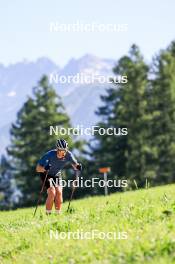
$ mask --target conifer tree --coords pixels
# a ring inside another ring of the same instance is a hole
[[[175,42],[172,42],[166,50],[163,50],[154,58],[151,69],[152,78],[151,85],[152,86],[150,98],[150,102],[149,102],[152,115],[151,129],[152,137],[152,148],[153,152],[150,160],[155,168],[156,182],[161,183],[166,183],[171,182],[175,180],[175,115]]]
[[[130,50],[129,55],[121,58],[114,69],[114,73],[118,76],[126,75],[128,82],[125,84],[114,84],[114,86],[107,90],[107,95],[103,95],[101,98],[104,103],[104,105],[98,109],[97,114],[101,117],[101,121],[98,125],[102,127],[123,128],[127,128],[128,135],[112,136],[105,135],[105,136],[96,135],[95,140],[98,144],[94,150],[94,160],[98,161],[102,165],[107,165],[111,167],[113,175],[121,178],[124,177],[128,179],[134,179],[138,181],[141,187],[145,182],[145,178],[149,177],[150,174],[149,169],[146,165],[147,156],[151,150],[149,144],[149,128],[150,115],[148,112],[147,93],[148,85],[148,67],[145,63],[137,45],[133,45]]]
[[[38,159],[46,152],[55,147],[55,143],[59,135],[49,135],[50,126],[70,127],[70,119],[66,113],[60,97],[56,93],[52,86],[48,83],[48,79],[45,75],[39,82],[38,86],[33,89],[33,96],[28,98],[19,112],[17,116],[17,121],[11,126],[11,144],[8,149],[8,153],[13,157],[13,166],[15,170],[15,176],[19,187],[23,194],[23,203],[26,205],[33,205],[37,198],[40,184],[40,179],[35,170]],[[68,141],[70,149],[73,145],[72,139],[68,135],[62,136],[60,136]]]
[[[17,189],[15,179],[13,178],[13,174],[11,168],[10,163],[3,154],[0,161],[0,208],[1,210],[8,209],[12,209],[20,203],[21,195],[20,191]]]

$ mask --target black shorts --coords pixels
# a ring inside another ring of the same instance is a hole
[[[46,181],[45,182],[44,187],[47,189],[51,187],[55,187],[60,186],[60,182],[61,178],[62,177],[56,176],[47,175]],[[40,177],[43,184],[46,176],[46,175],[45,173],[40,173]]]

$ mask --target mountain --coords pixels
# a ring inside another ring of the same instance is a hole
[[[34,62],[29,62],[25,61],[18,63],[10,65],[7,67],[0,66],[0,99],[1,109],[4,109],[4,112],[0,114],[1,126],[7,124],[13,120],[15,121],[16,113],[20,108],[26,99],[26,96],[31,94],[33,88],[37,83],[40,77],[44,74],[48,74],[54,70],[54,69],[59,67],[53,63],[53,62],[46,58],[41,58]]]
[[[28,95],[31,95],[33,87],[37,85],[37,83],[42,76],[44,74],[48,75],[52,84],[55,88],[57,92],[62,98],[67,111],[71,118],[73,126],[82,125],[85,127],[96,124],[98,119],[94,112],[101,103],[100,99],[100,95],[105,93],[105,89],[110,85],[105,83],[100,84],[96,79],[96,76],[112,76],[112,69],[114,66],[114,61],[109,59],[102,59],[87,53],[86,55],[78,59],[71,59],[64,68],[61,68],[49,59],[47,58],[40,58],[34,62],[25,61],[10,65],[5,67],[3,64],[0,64],[0,103],[2,111],[0,113],[0,153],[3,153],[9,142],[9,130],[12,122],[16,121],[16,115],[18,111],[22,106]],[[73,78],[69,83],[68,80],[70,76],[75,77],[81,76],[83,81],[78,83],[73,81]],[[84,78],[95,76],[92,83],[85,83]],[[56,76],[58,81],[53,81],[51,77]],[[62,78],[67,80],[64,84],[60,79],[61,75]]]

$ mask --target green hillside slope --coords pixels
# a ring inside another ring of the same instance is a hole
[[[0,263],[55,263],[67,263],[71,264],[78,263],[102,263],[106,264],[111,263],[175,263],[175,185],[167,185],[167,186],[116,194],[106,197],[95,197],[72,202],[71,213],[66,213],[67,203],[64,204],[62,215],[56,216],[54,215],[46,217],[44,213],[44,207],[39,207],[36,217],[33,219],[33,212],[34,208],[5,212],[0,212]],[[89,236],[79,240],[80,236]]]

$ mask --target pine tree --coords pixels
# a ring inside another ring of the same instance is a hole
[[[160,183],[164,183],[171,182],[175,180],[175,134],[175,42],[172,42],[169,47],[165,50],[163,50],[154,58],[151,69],[152,80],[151,83],[152,87],[150,99],[150,107],[152,114],[151,130],[152,132],[152,145],[153,153],[151,161],[155,168],[156,174],[156,182],[160,184]]]
[[[49,135],[49,127],[52,126],[70,127],[70,121],[59,96],[58,96],[53,88],[49,84],[48,79],[45,75],[39,82],[38,86],[33,89],[33,96],[28,98],[18,114],[16,123],[12,125],[11,132],[11,144],[8,149],[8,153],[12,156],[15,172],[15,176],[19,187],[23,194],[23,205],[33,205],[36,200],[40,186],[40,179],[35,170],[38,159],[46,152],[52,148],[55,148],[55,143],[59,135]],[[73,145],[72,139],[68,135],[60,136],[68,141],[70,149]]]
[[[102,121],[98,125],[102,127],[112,127],[117,129],[122,128],[128,128],[128,136],[104,136],[96,135],[95,139],[98,143],[96,148],[94,150],[94,160],[99,161],[100,165],[109,165],[112,170],[113,177],[117,177],[137,180],[142,187],[146,180],[144,179],[152,175],[146,165],[147,156],[151,151],[149,144],[149,128],[150,115],[148,112],[147,96],[148,84],[148,67],[145,63],[141,54],[137,46],[133,45],[130,50],[129,55],[121,58],[114,69],[114,73],[118,76],[125,75],[129,81],[125,84],[118,84],[107,90],[107,94],[101,97],[104,103],[104,106],[98,109],[97,114],[101,117]]]
[[[19,190],[17,189],[15,181],[13,177],[13,176],[10,164],[7,160],[5,156],[3,156],[1,157],[0,166],[0,210],[11,209],[18,205],[21,197],[21,194]]]

